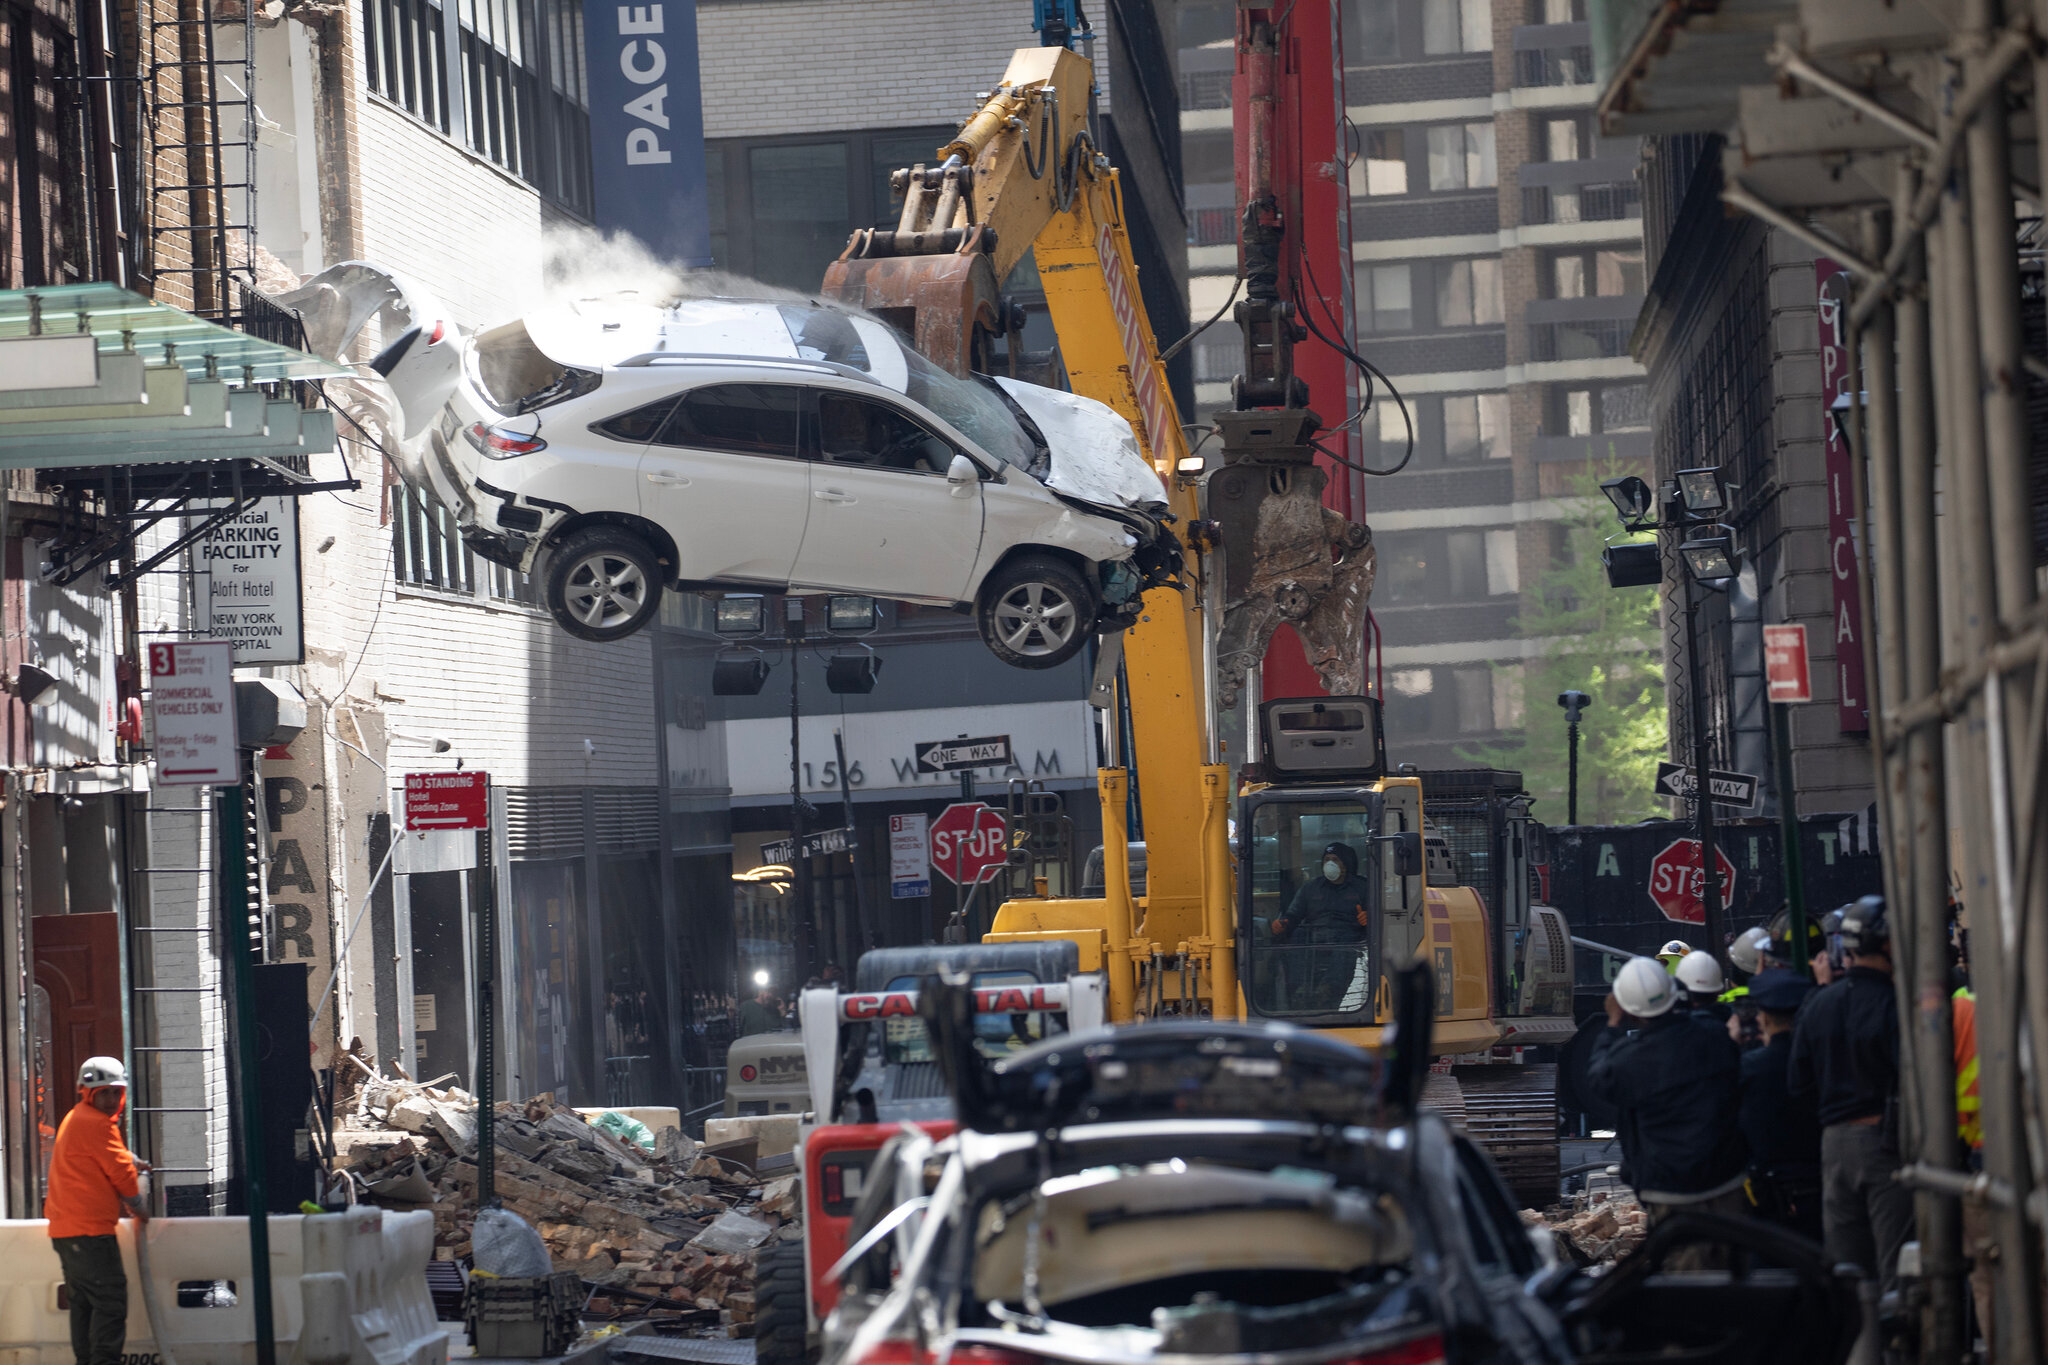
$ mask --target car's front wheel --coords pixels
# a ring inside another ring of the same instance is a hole
[[[659,609],[664,574],[657,553],[645,538],[622,526],[592,526],[570,535],[553,550],[545,581],[547,607],[564,630],[582,639],[603,642],[625,638],[645,626]]]
[[[991,573],[982,588],[977,614],[980,633],[987,647],[1003,662],[1022,669],[1050,669],[1074,657],[1086,643],[1098,611],[1097,593],[1082,573],[1066,561],[1049,555],[1029,555],[1012,560]]]

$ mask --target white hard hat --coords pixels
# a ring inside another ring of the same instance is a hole
[[[1619,1004],[1628,1014],[1645,1019],[1659,1017],[1670,1011],[1678,999],[1679,987],[1671,974],[1654,958],[1633,957],[1621,966],[1614,981],[1613,992]]]
[[[1735,967],[1746,974],[1754,975],[1762,969],[1762,956],[1769,943],[1769,930],[1763,926],[1754,926],[1738,937],[1729,949],[1729,957]]]
[[[127,1087],[128,1080],[124,1065],[119,1059],[105,1056],[96,1056],[86,1060],[81,1067],[78,1084],[81,1090],[106,1087]]]
[[[1686,955],[1677,966],[1674,977],[1690,993],[1717,995],[1727,988],[1719,964],[1711,954],[1702,950],[1696,950]]]

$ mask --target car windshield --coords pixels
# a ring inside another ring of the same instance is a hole
[[[921,404],[975,442],[987,454],[1029,472],[1040,450],[1037,443],[994,387],[956,377],[924,358],[884,324],[833,310],[788,304],[778,309],[800,357],[848,366]]]
[[[1250,869],[1252,957],[1245,986],[1257,1012],[1269,1017],[1349,1015],[1368,1021],[1374,1009],[1370,914],[1377,905],[1378,846],[1372,839],[1370,808],[1349,802],[1270,802],[1257,808],[1253,820]]]

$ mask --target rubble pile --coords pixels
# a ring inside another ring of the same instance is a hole
[[[1632,1194],[1625,1191],[1600,1189],[1575,1196],[1573,1200],[1539,1213],[1531,1208],[1520,1211],[1523,1221],[1533,1227],[1548,1227],[1556,1238],[1560,1257],[1584,1265],[1616,1261],[1639,1246],[1647,1235],[1646,1214]]]
[[[795,1176],[763,1180],[728,1153],[724,1159],[670,1127],[657,1132],[653,1150],[613,1136],[545,1092],[526,1101],[495,1106],[496,1191],[503,1206],[538,1229],[556,1271],[575,1271],[593,1292],[585,1317],[649,1316],[681,1327],[752,1336],[754,1267],[760,1250],[773,1242],[800,1240],[800,1203]],[[436,1260],[468,1259],[476,1193],[476,1101],[463,1090],[367,1076],[349,1116],[336,1115],[334,1169],[351,1179],[366,1203],[434,1210]]]

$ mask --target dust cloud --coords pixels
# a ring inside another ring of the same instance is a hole
[[[544,231],[542,281],[539,295],[528,302],[530,307],[565,306],[586,300],[636,295],[638,301],[658,307],[693,298],[735,297],[800,302],[814,297],[717,269],[689,269],[656,256],[630,234],[605,232],[565,225]]]

